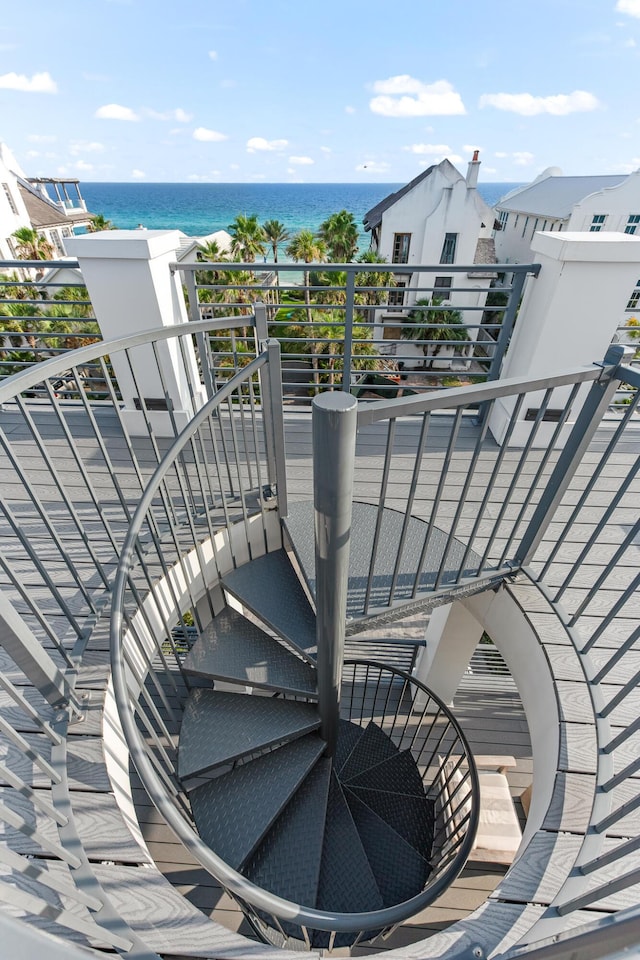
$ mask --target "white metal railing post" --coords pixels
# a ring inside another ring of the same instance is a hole
[[[340,693],[346,623],[346,611],[357,417],[357,400],[347,393],[335,391],[314,397],[312,426],[316,577],[316,621],[319,710],[321,721],[321,735],[327,744],[326,755],[333,756],[338,734]]]

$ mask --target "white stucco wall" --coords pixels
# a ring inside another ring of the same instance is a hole
[[[406,286],[429,288],[434,286],[436,277],[452,277],[452,287],[460,286],[471,289],[467,292],[455,292],[451,298],[455,308],[462,310],[464,322],[471,325],[480,323],[482,312],[464,308],[484,306],[491,276],[469,276],[465,273],[453,273],[447,264],[440,263],[446,233],[457,234],[454,264],[474,264],[478,238],[491,238],[493,225],[493,212],[482,199],[475,186],[470,186],[465,178],[448,160],[444,160],[408,192],[384,212],[379,230],[378,253],[392,263],[395,234],[411,234],[408,264],[398,264],[398,275],[416,264],[438,264],[437,270],[406,275]],[[420,365],[424,358],[421,349],[404,342],[397,350],[398,355],[408,356],[415,354],[415,366]],[[405,307],[410,307],[416,300],[429,298],[432,294],[428,290],[405,295]],[[470,339],[476,339],[477,331],[469,329]]]
[[[0,143],[0,256],[5,259],[13,259],[15,255],[9,244],[9,239],[14,231],[22,227],[30,227],[30,220],[16,181],[16,174],[22,176],[22,171],[10,150],[5,144]],[[13,211],[3,185],[6,185],[17,212]]]

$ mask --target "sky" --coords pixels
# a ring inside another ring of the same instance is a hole
[[[570,175],[629,172],[640,167],[640,0],[441,0],[407,0],[398,6],[386,0],[326,0],[314,4],[284,0],[61,0],[30,0],[27,8],[14,1],[5,5],[0,23],[0,139],[7,144],[28,176],[70,176],[85,181],[193,182],[406,182],[445,155],[464,173],[473,150],[479,149],[484,181],[529,181],[551,165]]]

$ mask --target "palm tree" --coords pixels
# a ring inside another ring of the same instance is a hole
[[[323,240],[317,239],[310,230],[301,230],[290,241],[286,249],[287,255],[296,262],[303,262],[307,264],[315,262],[324,262],[326,258],[326,246]],[[305,303],[310,306],[309,285],[309,271],[306,267],[304,271]]]
[[[380,256],[374,251],[370,249],[357,256],[357,262],[366,265],[367,269],[356,274],[356,289],[355,298],[357,303],[372,307],[388,304],[388,288],[395,286],[395,281],[393,275],[390,271],[383,271],[375,268],[375,264],[383,264],[387,262],[386,258]],[[374,321],[375,311],[364,308],[361,312],[369,323]],[[375,287],[383,289],[358,291],[358,287]]]
[[[265,233],[258,221],[257,215],[248,216],[239,214],[227,228],[232,236],[231,250],[234,256],[243,262],[253,263],[258,255],[265,256]]]
[[[87,226],[87,232],[91,233],[116,229],[116,226],[108,219],[101,214],[98,214],[91,216],[89,224]]]
[[[274,263],[278,263],[278,249],[279,245],[284,243],[289,240],[290,236],[289,232],[283,223],[277,220],[269,220],[264,223],[262,228],[266,239],[271,245],[274,259]]]
[[[469,337],[460,311],[456,309],[439,309],[445,302],[440,296],[429,299],[416,300],[415,309],[411,309],[407,317],[409,324],[402,327],[401,335],[404,339],[423,340],[432,341],[421,345],[425,358],[424,369],[428,368],[426,358],[430,358],[430,366],[446,342],[469,342]]]
[[[326,247],[323,241],[316,238],[310,230],[300,230],[291,240],[287,246],[286,253],[296,262],[303,262],[307,265],[315,262],[323,262],[326,257]],[[306,265],[304,272],[304,295],[309,326],[311,324],[311,301],[309,287],[309,269]],[[318,344],[314,343],[311,350],[314,373],[314,380],[317,386],[319,384],[317,348]]]
[[[320,224],[319,235],[328,248],[330,261],[342,263],[352,261],[355,256],[358,246],[359,232],[353,215],[344,209],[333,214]]]
[[[54,253],[53,246],[45,236],[36,230],[29,227],[22,227],[13,232],[12,237],[16,239],[16,253],[18,259],[27,260],[49,260],[53,259]]]

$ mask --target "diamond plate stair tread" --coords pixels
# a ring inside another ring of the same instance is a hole
[[[316,697],[317,690],[315,669],[307,662],[302,660],[236,611],[227,607],[209,624],[191,650],[184,663],[184,671],[192,675]]]
[[[338,780],[334,773],[331,778],[327,808],[327,818],[320,870],[320,879],[316,904],[318,909],[345,913],[376,910],[382,907],[382,898],[369,863],[348,805]]]
[[[333,768],[339,776],[344,764],[348,759],[357,743],[363,734],[365,729],[359,725],[341,718],[339,722],[338,738],[333,759]]]
[[[409,750],[405,750],[353,777],[346,781],[342,776],[341,781],[349,786],[373,789],[396,793],[421,799],[425,799],[425,794],[421,775]]]
[[[211,690],[203,688],[194,688],[187,702],[181,727],[178,754],[178,773],[181,778],[191,777],[276,743],[292,740],[316,729],[320,721],[314,704]]]
[[[277,634],[285,639],[308,660],[315,662],[316,646],[316,632],[315,615],[304,592],[303,588],[283,549],[264,555],[231,571],[222,578],[223,587]]]
[[[321,755],[327,745],[317,735],[311,734],[283,746],[266,755],[237,767],[232,771],[194,789],[189,795],[193,816],[200,836],[227,864],[238,870],[256,848]]]
[[[366,590],[374,548],[374,540],[378,510],[377,505],[354,502],[352,518],[347,616],[352,618],[363,615]],[[385,507],[381,520],[369,602],[369,609],[385,607],[390,604],[390,593],[405,514]],[[305,502],[290,505],[289,514],[284,524],[299,563],[313,595],[315,592],[315,559],[313,543],[313,504]],[[428,523],[412,516],[408,524],[394,594],[394,602],[411,599],[414,588],[415,575],[428,531]],[[447,544],[447,534],[435,526],[430,534],[417,593],[425,593],[433,590]],[[441,579],[441,586],[453,586],[458,578],[459,570],[466,548],[462,542],[454,539],[449,546],[446,563]],[[474,576],[480,557],[470,551],[462,576]]]
[[[423,889],[430,872],[430,867],[426,860],[394,830],[349,790],[345,787],[344,792],[385,907],[400,903],[418,894]]]
[[[367,789],[350,786],[349,790],[394,830],[422,856],[429,859],[433,838],[434,825],[433,802],[384,791]]]
[[[348,781],[368,769],[377,765],[386,759],[398,753],[398,749],[391,739],[375,723],[370,722],[340,771],[340,781]]]
[[[382,908],[383,900],[350,810],[338,780],[333,773],[331,780],[327,810],[327,819],[320,871],[320,878],[316,905],[318,909],[334,912],[363,912]],[[311,944],[316,948],[326,948],[329,944],[329,933],[315,930]],[[334,946],[341,947],[350,945],[357,937],[357,933],[336,935]]]
[[[312,908],[316,902],[324,835],[331,767],[331,762],[326,759],[320,759],[274,824],[244,868],[244,875],[253,882],[277,895]],[[292,928],[291,935],[301,936],[298,928]]]

